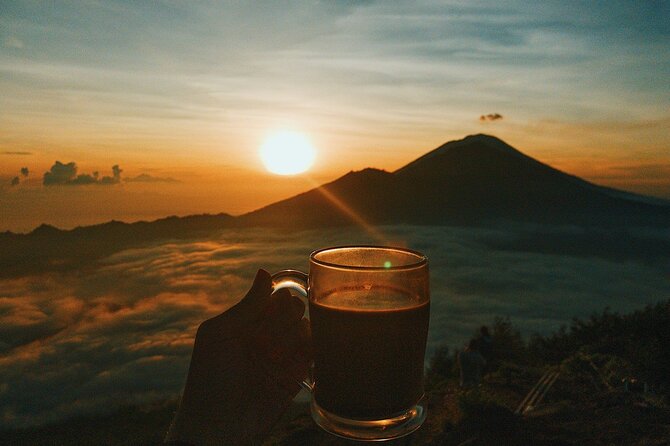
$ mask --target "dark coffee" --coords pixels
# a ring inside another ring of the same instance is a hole
[[[309,304],[315,360],[314,377],[315,384],[314,397],[318,405],[324,409],[342,417],[358,419],[380,419],[399,414],[414,406],[423,395],[423,379],[424,359],[429,319],[429,303],[401,291],[384,287],[369,289],[353,289],[339,290],[326,296],[315,296]]]

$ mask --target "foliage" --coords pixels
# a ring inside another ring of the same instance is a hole
[[[557,363],[579,351],[585,354],[602,355],[612,361],[609,365],[603,362],[602,366],[620,371],[610,370],[606,373],[627,373],[646,381],[659,392],[670,393],[670,301],[666,301],[626,315],[620,315],[607,309],[601,314],[595,314],[586,320],[575,319],[569,329],[564,329],[547,337],[535,336],[531,340],[527,349],[535,361]]]
[[[452,371],[454,362],[453,358],[449,354],[449,349],[447,345],[442,345],[436,349],[435,353],[431,359],[429,369],[430,373],[439,375],[445,377],[449,377]]]
[[[491,336],[493,344],[493,349],[492,358],[490,358],[489,370],[494,370],[498,368],[502,362],[509,362],[519,364],[527,361],[526,345],[518,329],[513,326],[509,318],[496,317],[494,321]]]

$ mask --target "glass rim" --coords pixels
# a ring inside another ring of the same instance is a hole
[[[418,251],[402,247],[375,245],[342,245],[318,249],[312,252],[309,257],[310,261],[317,265],[332,268],[360,271],[398,271],[415,269],[424,266],[428,264],[428,259],[426,255]],[[355,248],[370,249],[377,249],[389,251],[398,251],[406,254],[410,254],[418,257],[417,261],[407,264],[392,266],[369,266],[347,265],[329,262],[317,259],[316,256],[324,252],[345,249],[357,249]]]

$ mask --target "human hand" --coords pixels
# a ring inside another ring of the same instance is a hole
[[[272,289],[271,277],[265,270],[259,270],[250,290],[240,302],[225,312],[202,323],[197,332],[187,380],[181,402],[167,436],[166,441],[179,441],[197,445],[259,445],[272,426],[281,416],[300,389],[299,383],[307,374],[310,358],[308,322],[303,318],[304,304],[287,290],[282,289],[271,295]]]

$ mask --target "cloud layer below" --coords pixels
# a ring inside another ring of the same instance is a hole
[[[245,292],[259,266],[272,272],[285,268],[306,269],[309,251],[322,246],[375,242],[365,234],[352,230],[310,231],[286,235],[249,230],[226,233],[207,241],[171,242],[120,252],[82,270],[0,281],[0,426],[26,426],[59,420],[74,415],[108,411],[123,404],[149,402],[178,396],[185,377],[195,332],[199,322],[232,306]],[[494,316],[507,316],[526,333],[552,331],[576,316],[585,316],[606,306],[624,312],[670,296],[668,259],[638,260],[523,252],[508,249],[513,240],[529,229],[504,230],[431,227],[386,227],[382,229],[388,240],[425,252],[430,257],[432,301],[429,352],[443,342],[461,346],[481,323],[490,323]],[[490,248],[493,240],[507,248],[499,250]],[[572,229],[556,229],[569,237]]]

